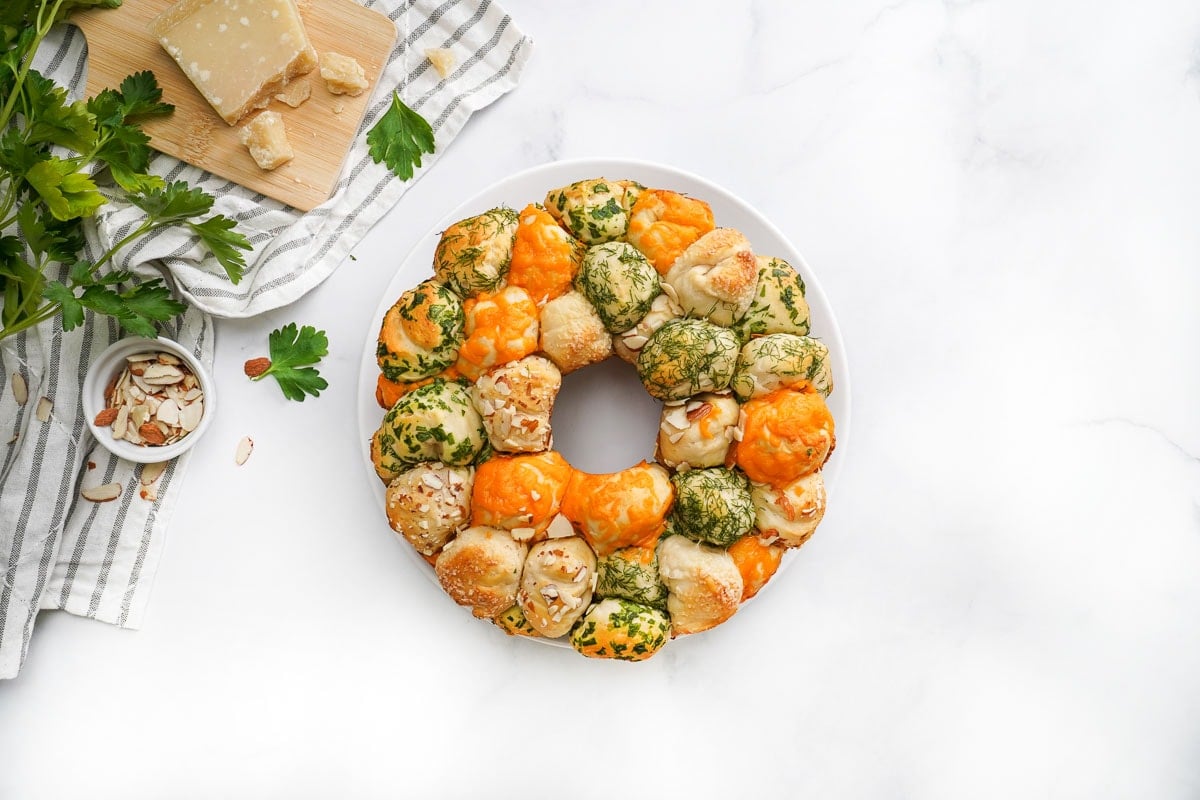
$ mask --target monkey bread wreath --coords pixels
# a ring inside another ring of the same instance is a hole
[[[433,276],[404,292],[384,314],[378,334],[376,399],[385,412],[370,444],[371,461],[385,488],[384,505],[388,522],[432,567],[449,597],[513,635],[567,639],[585,657],[647,659],[674,637],[701,632],[726,621],[774,575],[786,550],[804,545],[823,517],[826,499],[822,469],[834,446],[834,421],[825,401],[833,387],[828,348],[810,335],[804,281],[786,260],[757,253],[739,230],[717,226],[708,202],[629,180],[594,178],[558,188],[520,210],[499,206],[445,228],[434,251]],[[655,459],[608,475],[577,471],[553,447],[550,414],[564,375],[615,355],[633,365],[646,391],[662,403]]]

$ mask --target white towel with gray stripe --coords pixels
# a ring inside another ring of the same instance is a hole
[[[0,343],[0,661],[0,679],[16,676],[28,653],[38,609],[59,609],[133,629],[141,624],[174,501],[182,488],[188,455],[180,456],[152,481],[142,467],[110,456],[90,438],[80,403],[80,387],[88,362],[122,334],[109,319],[88,315],[83,326],[65,333],[55,319]],[[254,245],[241,283],[231,285],[219,264],[180,232],[164,231],[120,252],[117,267],[153,277],[165,269],[179,294],[193,309],[162,332],[190,348],[204,362],[211,363],[214,345],[211,317],[248,317],[295,301],[327,278],[373,225],[409,188],[368,155],[364,134],[386,109],[393,90],[430,122],[435,134],[435,154],[425,157],[414,181],[430,169],[471,115],[515,87],[533,45],[501,7],[489,0],[364,0],[396,22],[399,36],[331,198],[305,214],[161,154],[152,161],[152,172],[202,188],[217,198],[214,210],[235,219]],[[77,95],[83,85],[86,44],[76,28],[61,25],[40,49],[35,67]],[[118,240],[141,212],[114,201],[88,225],[88,245],[94,252]],[[423,55],[430,48],[448,48],[457,56],[454,69],[443,79]],[[123,491],[116,501],[93,504],[79,495],[88,486],[117,483]]]

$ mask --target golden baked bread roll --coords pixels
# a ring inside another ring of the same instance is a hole
[[[507,531],[481,526],[473,526],[463,530],[442,549],[435,562],[435,572],[442,587],[455,602],[469,608],[476,617],[493,619],[514,604],[528,546],[514,540]]]
[[[467,523],[475,468],[467,466],[449,466],[437,461],[416,465],[397,476],[388,486],[385,492],[385,509],[390,526],[401,535],[422,555],[432,556],[452,537],[457,529]]]
[[[668,589],[667,604],[673,635],[693,634],[707,630],[729,619],[736,611],[741,601],[744,586],[741,575],[731,556],[722,548],[700,543],[679,535],[669,535],[658,544],[659,570]]]
[[[540,317],[540,348],[564,374],[608,358],[612,352],[612,340],[596,311],[583,295],[573,290],[547,303],[542,307]]]
[[[562,382],[561,371],[548,359],[538,356],[528,356],[496,367],[477,378],[472,389],[472,396],[475,407],[481,416],[492,446],[498,452],[540,452],[551,447],[551,418],[554,402]]]
[[[692,316],[703,317],[718,325],[729,326],[745,314],[753,302],[758,273],[757,260],[747,239],[741,232],[728,228],[718,228],[701,237],[686,249],[671,266],[664,278],[664,282],[686,313]]]
[[[724,465],[739,420],[740,408],[736,400],[729,394],[700,393],[686,400],[665,403],[661,413],[656,458],[670,468],[700,468]]]
[[[755,527],[761,537],[769,541],[777,540],[787,547],[800,547],[811,537],[823,517],[826,505],[826,495],[823,476],[820,471],[816,471],[778,488],[765,484],[753,484],[751,494],[755,509]]]
[[[578,618],[586,611],[591,599],[596,580],[596,557],[583,538],[577,537],[545,540],[532,545],[526,557],[517,599],[517,603],[531,626],[543,636],[556,638],[567,633]]]

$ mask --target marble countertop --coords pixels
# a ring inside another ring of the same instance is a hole
[[[60,613],[42,614],[22,675],[0,685],[0,796],[10,798],[409,797],[594,797],[1189,798],[1200,792],[1200,414],[1200,270],[1200,6],[1168,1],[1137,5],[1062,2],[640,3],[624,0],[589,6],[509,0],[504,5],[536,43],[521,86],[473,119],[446,154],[322,286],[290,307],[254,319],[219,322],[216,371],[223,407],[190,463],[143,630],[130,632]],[[449,602],[382,528],[357,441],[358,366],[376,306],[404,254],[460,201],[512,173],[557,159],[624,157],[667,164],[719,183],[769,217],[811,265],[837,315],[852,372],[854,423],[825,522],[783,575],[726,626],[677,641],[642,665],[602,662],[498,633]],[[292,320],[327,330],[326,393],[299,405],[243,377],[242,361],[263,353],[268,331]],[[257,442],[250,461],[236,467],[233,449],[245,434]]]

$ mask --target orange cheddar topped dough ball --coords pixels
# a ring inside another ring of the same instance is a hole
[[[509,530],[516,539],[524,541],[540,538],[552,520],[559,512],[567,486],[574,471],[568,462],[554,450],[534,455],[496,456],[480,464],[476,470],[471,500],[471,521],[473,525],[482,525]]]
[[[586,249],[583,243],[571,236],[548,212],[534,204],[530,204],[520,213],[507,284],[524,288],[535,303],[540,306],[570,290]]]
[[[713,230],[715,226],[712,210],[707,203],[669,190],[654,189],[642,192],[632,208],[627,238],[629,242],[645,255],[659,273],[663,276],[682,252],[703,235]]]
[[[508,286],[495,293],[482,293],[464,301],[466,339],[460,348],[456,367],[462,375],[474,380],[493,366],[521,358],[538,350],[538,308],[524,289],[516,286]]]
[[[742,601],[750,599],[766,584],[779,568],[786,548],[779,544],[767,544],[757,535],[751,533],[734,542],[727,550],[743,579]]]
[[[748,401],[742,406],[743,424],[741,439],[733,451],[734,461],[752,481],[778,487],[786,485],[820,468],[834,447],[834,421],[822,396],[814,391],[782,389]]]
[[[642,463],[615,473],[596,475],[576,471],[572,477],[562,504],[562,513],[574,524],[599,557],[604,557],[621,548],[633,546],[653,547],[666,525],[665,518],[674,498],[674,489],[664,468],[656,464]]]

